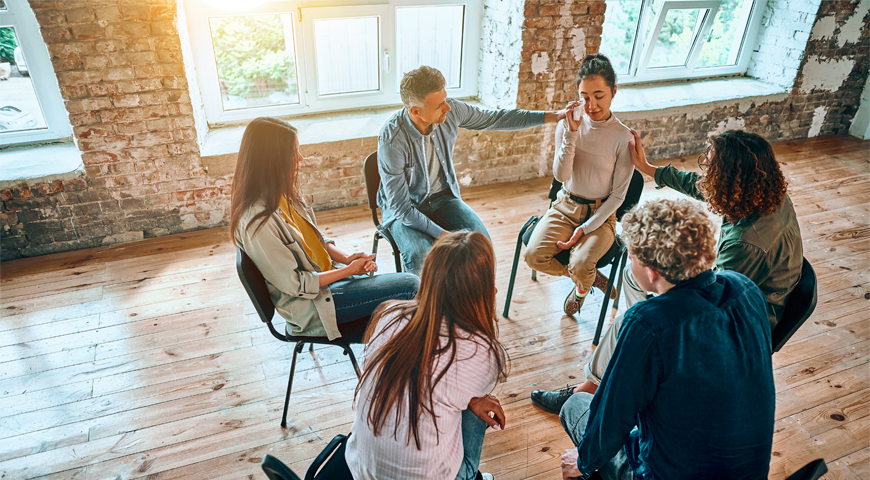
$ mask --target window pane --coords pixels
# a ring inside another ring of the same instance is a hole
[[[224,110],[230,110],[269,105],[299,103],[292,14],[273,14],[224,17],[213,17],[209,20]]]
[[[13,27],[1,27],[0,32],[0,79],[9,78],[0,82],[0,134],[9,132],[40,129],[47,128],[45,120],[34,88],[31,80],[21,48]]]
[[[696,65],[700,67],[709,66],[736,65],[737,60],[752,6],[754,2],[750,0],[723,0],[712,26],[710,34],[701,51]]]
[[[606,12],[601,41],[600,52],[609,57],[615,69],[617,74],[627,74],[629,67],[633,44],[637,30],[637,23],[642,3],[637,0],[606,0]]]
[[[444,75],[448,88],[460,88],[463,33],[464,5],[451,6],[401,7],[396,8],[397,54],[398,59],[397,73],[399,79],[405,73],[422,65],[427,65],[438,69]]]
[[[5,2],[5,0],[0,0],[0,10],[6,10],[7,8]]]
[[[315,52],[319,95],[325,95],[379,90],[379,17],[363,17],[362,18],[314,19]]]
[[[649,68],[679,66],[685,65],[697,31],[701,26],[705,13],[709,10],[703,9],[669,9],[666,14],[665,20],[655,45],[649,64]]]

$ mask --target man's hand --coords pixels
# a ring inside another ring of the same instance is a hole
[[[581,238],[584,234],[582,227],[577,227],[574,232],[570,239],[566,242],[558,241],[556,243],[557,248],[564,250],[567,250],[573,247]]]
[[[639,133],[633,129],[630,130],[635,140],[629,143],[629,148],[631,156],[631,160],[635,168],[642,173],[652,177],[654,177],[657,168],[649,163],[646,158],[645,152],[643,148],[641,138]]]
[[[573,478],[582,477],[582,475],[578,467],[579,454],[577,448],[570,448],[561,456],[561,471],[563,480],[568,480]]]
[[[471,399],[468,406],[474,414],[493,428],[497,430],[504,430],[506,423],[504,410],[496,396],[487,394],[482,397],[476,397]],[[493,413],[492,418],[488,413]]]

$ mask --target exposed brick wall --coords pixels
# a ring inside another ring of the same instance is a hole
[[[86,168],[86,175],[78,179],[9,189],[1,192],[2,259],[68,250],[227,224],[231,174],[208,175],[202,167],[197,146],[195,124],[177,26],[176,0],[29,0],[43,29]],[[822,0],[817,12],[805,11],[804,23],[783,34],[780,20],[807,6],[805,0],[770,0],[767,20],[776,35],[800,43],[809,30],[787,98],[758,105],[733,105],[699,112],[698,108],[664,116],[642,112],[619,116],[629,125],[643,132],[648,153],[655,159],[701,152],[709,134],[727,128],[742,128],[760,133],[772,141],[846,132],[857,107],[868,72],[868,0]],[[506,108],[504,92],[496,88],[501,76],[516,71],[516,106],[542,110],[559,108],[577,96],[572,80],[584,55],[598,51],[606,7],[604,0],[486,0],[485,27],[480,60],[505,63],[481,67],[482,76],[493,75],[489,85],[481,80],[481,96]],[[517,132],[461,132],[454,155],[460,185],[468,187],[550,175],[554,148],[553,125]],[[302,171],[303,188],[317,210],[367,203],[361,161],[377,147],[375,138],[305,146],[307,165]],[[521,38],[521,46],[499,50],[496,40]],[[763,35],[759,49],[762,55],[778,55],[776,48],[765,52]],[[521,18],[516,12],[497,9],[523,7]],[[778,74],[789,75],[784,64]],[[783,44],[774,38],[768,46]]]
[[[229,196],[229,179],[211,179],[201,168],[193,116],[176,25],[177,9],[175,0],[30,0],[49,50],[86,172],[84,178],[45,185],[26,185],[2,191],[2,259],[7,259],[79,248],[224,224]]]

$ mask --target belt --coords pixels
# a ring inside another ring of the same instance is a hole
[[[563,188],[562,190],[565,195],[573,201],[579,204],[585,204],[589,205],[590,204],[603,203],[607,198],[596,200],[589,199],[571,194]]]

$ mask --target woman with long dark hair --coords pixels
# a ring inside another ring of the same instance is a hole
[[[495,315],[495,260],[490,241],[481,233],[461,231],[448,234],[436,241],[423,264],[420,290],[413,301],[387,303],[375,314],[366,334],[368,339],[363,375],[357,389],[355,418],[346,450],[347,462],[355,479],[458,479],[493,478],[477,471],[486,427],[505,428],[504,413],[496,397],[489,395],[498,379],[505,375],[507,356],[497,337],[497,321]]]
[[[558,122],[556,130],[556,150],[553,168],[554,177],[563,187],[556,199],[533,231],[525,255],[525,262],[535,270],[556,276],[568,276],[574,283],[564,302],[563,308],[566,315],[573,315],[580,309],[591,287],[603,288],[598,278],[596,263],[612,247],[615,237],[616,211],[625,198],[633,172],[630,156],[629,144],[632,139],[631,133],[609,109],[617,89],[615,72],[608,58],[600,53],[585,56],[579,69],[575,82],[581,101],[569,104],[566,118]],[[563,250],[570,250],[569,265],[563,265],[554,257]]]
[[[388,274],[366,277],[358,276],[378,270],[373,256],[362,253],[347,254],[319,232],[312,210],[305,201],[299,187],[299,169],[303,161],[296,129],[286,122],[272,118],[257,118],[248,125],[243,136],[233,181],[230,228],[232,239],[252,260],[262,273],[277,311],[287,322],[287,332],[294,335],[323,336],[333,339],[342,336],[338,325],[367,317],[385,300],[414,298],[419,282],[416,276],[406,273]]]

